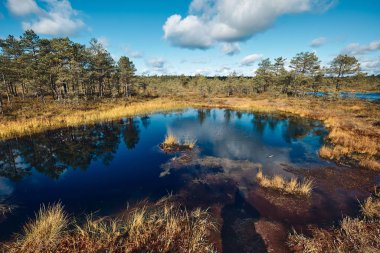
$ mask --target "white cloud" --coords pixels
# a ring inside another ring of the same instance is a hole
[[[251,66],[256,62],[262,59],[263,57],[263,55],[259,54],[253,54],[249,55],[245,57],[241,60],[241,65],[244,66]]]
[[[204,49],[209,48],[213,44],[213,40],[208,34],[207,28],[200,19],[196,16],[190,15],[183,19],[180,15],[174,15],[168,18],[163,28],[164,32],[164,38],[168,40],[175,46],[184,47],[192,49]]]
[[[40,9],[35,1],[36,0],[8,0],[6,4],[6,5],[9,10],[13,15],[22,16],[34,13],[39,13],[40,11]]]
[[[380,57],[373,59],[364,60],[361,62],[361,66],[362,70],[370,74],[380,74]]]
[[[223,43],[222,46],[222,51],[226,54],[231,56],[236,54],[240,53],[240,48],[239,43],[235,43],[237,42],[233,43]]]
[[[353,43],[348,45],[342,52],[346,54],[355,55],[361,55],[380,50],[380,40],[376,40],[378,41],[369,42],[371,43],[365,45],[361,45],[358,43]]]
[[[189,9],[189,15],[185,17],[176,14],[169,17],[163,27],[165,39],[175,46],[193,49],[205,49],[209,48],[218,42],[235,42],[245,40],[260,32],[269,28],[275,21],[277,17],[286,14],[299,13],[315,11],[325,11],[330,8],[337,0],[240,0],[193,0]]]
[[[69,0],[42,0],[43,5],[39,6],[35,0],[7,0],[7,7],[12,14],[24,17],[25,21],[22,22],[22,26],[24,30],[31,29],[37,33],[51,35],[71,35],[75,33],[84,26],[84,22],[79,17],[79,13],[77,10],[73,9]]]
[[[317,48],[323,45],[327,42],[327,39],[324,37],[318,37],[320,38],[313,39],[310,44],[311,47],[316,48]]]
[[[129,56],[133,58],[142,58],[144,54],[143,53],[143,52],[133,50],[128,47],[127,48],[126,46],[125,51],[127,54]]]

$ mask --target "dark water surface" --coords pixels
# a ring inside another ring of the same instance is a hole
[[[120,212],[130,203],[147,198],[155,200],[170,193],[186,192],[196,202],[202,198],[188,186],[188,182],[196,180],[202,174],[223,174],[232,181],[253,181],[258,168],[262,168],[265,174],[279,173],[288,176],[283,169],[285,165],[301,168],[315,168],[331,164],[319,158],[317,153],[327,132],[320,122],[293,117],[236,112],[229,110],[191,110],[131,118],[125,118],[120,121],[56,130],[21,138],[0,142],[0,200],[17,206],[13,213],[4,221],[0,223],[1,240],[7,239],[13,232],[19,232],[22,224],[44,203],[62,202],[67,212],[73,215],[81,215],[91,212],[96,212],[100,215],[110,215]],[[158,146],[163,140],[167,132],[171,132],[181,139],[197,139],[197,147],[191,155],[192,159],[191,166],[173,164],[173,157],[177,157],[181,154],[166,154],[159,150]],[[222,198],[217,201],[224,206],[222,216],[230,213],[242,204],[224,203]],[[226,222],[222,233],[228,233],[229,229]],[[225,188],[220,187],[221,194],[228,188],[227,179]],[[249,215],[258,211],[246,211]],[[233,219],[228,215],[227,220]]]

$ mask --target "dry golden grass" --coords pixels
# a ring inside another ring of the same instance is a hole
[[[184,141],[183,142],[178,139],[175,135],[169,132],[165,137],[164,141],[160,144],[161,149],[166,152],[174,152],[186,150],[190,150],[194,148],[196,144],[196,140],[187,139]]]
[[[380,200],[379,198],[375,199],[371,197],[370,197],[363,203],[361,211],[363,215],[369,218],[373,219],[378,218],[376,219],[380,219]]]
[[[64,234],[68,226],[68,218],[63,209],[62,205],[59,202],[58,204],[46,207],[44,206],[41,207],[34,220],[30,221],[24,226],[23,233],[14,243],[14,247],[18,251],[9,250],[9,252],[44,252],[48,248],[53,248],[57,245]]]
[[[353,218],[345,217],[341,223],[340,227],[327,230],[328,229],[312,229],[312,237],[307,237],[294,231],[289,237],[288,244],[294,252],[323,253],[343,253],[347,252],[360,253],[371,253],[380,252],[380,222],[379,218],[380,208],[380,199],[374,200],[370,198],[363,203],[362,212],[365,218]]]
[[[189,149],[192,149],[196,146],[197,140],[193,139],[187,139],[185,140],[183,145],[187,146]]]
[[[322,146],[320,150],[319,151],[319,155],[324,158],[328,159],[332,159],[334,156],[334,150],[331,148],[326,146]]]
[[[285,191],[288,192],[293,192],[297,191],[297,190],[299,186],[297,179],[293,178],[286,184],[285,189]]]
[[[293,233],[289,238],[288,242],[293,252],[300,253],[344,253],[348,252],[357,253],[373,253],[380,252],[380,223],[377,221],[346,218],[342,222],[340,228],[332,229],[331,230],[315,229],[312,232],[312,237],[310,238],[301,234]]]
[[[179,141],[176,136],[175,137],[172,133],[168,133],[165,137],[165,138],[162,144],[166,146],[168,146],[179,145]]]
[[[256,179],[260,186],[264,187],[265,188],[270,188],[288,193],[290,194],[306,196],[310,196],[313,188],[313,183],[311,180],[307,179],[301,182],[298,182],[297,179],[293,178],[291,180],[287,181],[281,176],[280,175],[276,175],[271,178],[264,175],[262,171],[260,169],[256,176]]]
[[[100,103],[93,108],[78,109],[66,108],[62,105],[58,105],[50,110],[55,111],[53,115],[48,111],[39,116],[34,116],[30,118],[19,118],[15,120],[3,120],[2,124],[0,124],[0,139],[6,139],[14,137],[17,137],[63,127],[70,127],[85,124],[89,124],[98,122],[118,119],[122,117],[126,117],[152,113],[160,111],[168,111],[187,108],[188,104],[184,102],[170,100],[168,99],[155,99],[143,102],[136,102],[129,104],[118,102],[108,103],[104,104]]]
[[[302,195],[310,196],[308,195],[310,195],[313,188],[313,181],[308,179],[305,180],[299,184],[298,188],[298,192]]]
[[[5,252],[58,252],[127,252],[215,252],[213,245],[210,241],[210,234],[216,229],[216,225],[206,210],[196,209],[192,211],[188,211],[172,201],[167,197],[155,203],[141,203],[135,208],[128,211],[125,217],[119,219],[109,218],[95,219],[89,215],[84,225],[76,225],[71,229],[66,229],[68,222],[61,214],[59,223],[56,222],[58,213],[64,214],[60,205],[41,210],[35,221],[32,221],[24,232],[24,236],[20,237],[4,246]],[[50,229],[46,228],[44,224],[50,224]]]
[[[376,160],[373,158],[368,158],[370,159],[365,159],[360,161],[359,164],[363,167],[368,168],[374,170],[380,170],[380,162]]]

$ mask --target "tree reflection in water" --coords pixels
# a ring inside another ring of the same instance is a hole
[[[111,122],[88,125],[72,128],[65,128],[34,135],[32,136],[0,142],[0,176],[8,178],[15,181],[20,180],[24,177],[30,175],[32,168],[41,173],[57,180],[67,168],[86,170],[92,161],[99,160],[106,165],[112,161],[117,150],[122,136],[125,143],[128,149],[133,149],[139,141],[139,125],[132,118],[128,118],[119,122]],[[148,123],[143,124],[148,128]]]
[[[0,176],[17,181],[31,174],[32,169],[57,180],[68,168],[86,170],[93,161],[99,161],[108,166],[119,148],[122,141],[128,150],[134,149],[139,142],[141,133],[140,124],[145,130],[151,123],[150,115],[137,118],[126,118],[118,121],[86,125],[78,127],[64,128],[22,138],[5,141],[0,141]],[[299,118],[268,114],[260,114],[237,112],[226,109],[218,110],[200,109],[193,112],[196,120],[192,122],[190,118],[183,117],[182,112],[169,114],[176,116],[176,124],[171,126],[172,130],[185,136],[194,138],[200,141],[209,138],[208,145],[215,145],[215,147],[223,147],[223,155],[230,155],[229,159],[247,159],[251,157],[259,160],[269,153],[276,152],[276,147],[285,147],[285,143],[291,144],[309,135],[316,129],[324,129],[320,122]],[[283,154],[293,159],[295,157],[306,158],[299,155],[306,150],[302,145],[294,146],[292,152]],[[249,136],[236,125],[241,123],[248,122],[248,127],[252,123],[254,134]],[[217,125],[219,120],[225,124]],[[273,149],[262,148],[262,145]],[[221,136],[214,136],[218,132]],[[225,125],[233,122],[234,125]],[[218,121],[215,119],[219,113]],[[166,117],[164,113],[160,117]],[[249,150],[255,150],[254,154]]]

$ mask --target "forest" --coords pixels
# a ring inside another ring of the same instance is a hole
[[[240,76],[233,72],[227,76],[216,76],[212,77],[199,75],[189,76],[152,76],[136,75],[136,69],[134,63],[126,56],[122,56],[116,63],[102,43],[95,39],[91,39],[88,46],[76,43],[67,38],[41,39],[33,30],[27,30],[19,37],[11,35],[4,39],[0,39],[0,113],[5,111],[5,102],[11,108],[12,102],[31,98],[46,104],[46,99],[73,101],[104,98],[157,97],[174,96],[191,93],[203,97],[240,95],[238,96],[253,96],[260,93],[273,92],[290,96],[301,95],[305,91],[319,91],[323,90],[338,91],[343,89],[366,90],[375,90],[379,88],[379,76],[368,76],[360,70],[359,61],[354,56],[344,55],[339,55],[333,59],[328,67],[321,66],[321,62],[316,54],[312,52],[300,52],[291,59],[288,67],[286,63],[287,59],[280,57],[273,59],[262,59],[253,77]]]

